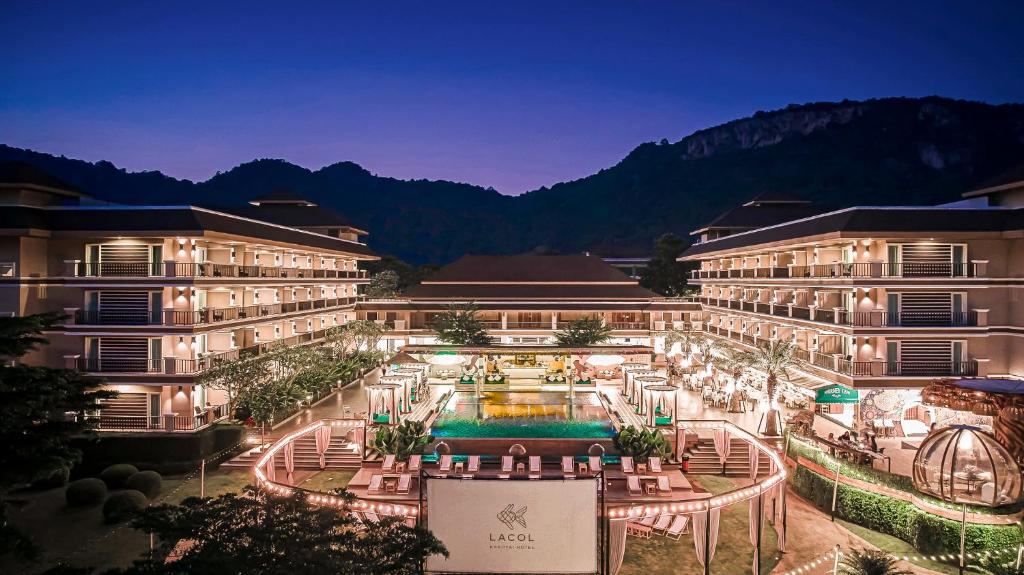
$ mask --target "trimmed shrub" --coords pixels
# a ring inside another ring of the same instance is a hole
[[[162,486],[162,478],[160,474],[154,471],[140,471],[129,477],[125,484],[128,489],[136,490],[141,492],[151,499],[155,497],[161,492]]]
[[[109,466],[102,471],[99,477],[106,483],[107,487],[113,489],[125,487],[128,478],[140,471],[135,466],[130,464],[115,464]]]
[[[67,485],[70,475],[70,468],[61,466],[33,482],[32,487],[39,489],[50,489],[60,487]]]
[[[67,504],[71,506],[92,506],[100,504],[106,498],[107,492],[106,484],[101,480],[97,478],[83,478],[70,483],[65,490],[65,496]]]
[[[875,531],[891,535],[909,543],[923,553],[943,553],[956,552],[959,548],[960,523],[924,511],[909,502],[860,489],[839,483],[835,516]],[[1014,547],[1023,540],[1018,526],[968,524],[965,544],[968,552]],[[798,467],[791,476],[790,484],[797,493],[826,512],[831,511],[831,501],[834,482],[804,467]]]
[[[133,490],[124,490],[112,494],[108,497],[103,506],[103,514],[104,518],[107,523],[119,523],[129,519],[146,508],[148,503],[146,495],[139,491]]]

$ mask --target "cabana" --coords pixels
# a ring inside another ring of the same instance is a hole
[[[414,378],[410,375],[394,375],[384,376],[379,379],[379,384],[392,384],[400,386],[398,405],[399,413],[406,413],[411,411],[411,398],[415,389]]]
[[[644,375],[636,375],[633,377],[632,394],[630,398],[630,402],[639,407],[638,413],[646,413],[644,387],[652,385],[662,385],[667,382],[667,378],[660,376],[655,372],[644,372]]]
[[[624,390],[624,394],[628,399],[629,402],[635,404],[639,401],[636,386],[635,381],[637,377],[643,377],[656,376],[659,372],[646,367],[644,368],[636,368],[631,370],[626,373],[626,385]]]
[[[677,388],[671,385],[659,384],[645,386],[644,391],[647,401],[646,412],[647,410],[647,425],[652,427],[662,425],[672,425],[676,414],[676,408]]]
[[[402,385],[390,383],[383,383],[366,387],[368,398],[368,416],[370,424],[395,424],[399,423],[398,398]]]

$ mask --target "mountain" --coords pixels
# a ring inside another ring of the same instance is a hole
[[[605,255],[646,255],[655,237],[669,230],[683,236],[722,212],[764,191],[795,193],[832,209],[854,205],[933,204],[956,200],[964,190],[1024,162],[1024,104],[997,105],[930,97],[794,105],[702,130],[675,142],[648,143],[639,146],[616,165],[591,176],[511,197],[477,186],[444,181],[402,180],[374,175],[352,162],[340,162],[314,171],[280,160],[255,160],[198,183],[171,178],[158,172],[127,172],[108,162],[91,163],[0,145],[0,160],[25,160],[103,199],[116,202],[220,205],[241,202],[274,188],[287,187],[323,205],[335,208],[355,225],[370,231],[370,244],[380,253],[391,253],[413,262],[446,263],[463,254],[515,253],[532,250],[569,253],[589,250]]]

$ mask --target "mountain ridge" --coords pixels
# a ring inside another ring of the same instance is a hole
[[[642,143],[614,165],[587,176],[509,197],[477,185],[438,180],[401,180],[372,173],[354,162],[341,161],[313,170],[279,159],[256,159],[200,182],[177,179],[155,171],[128,172],[106,161],[92,163],[0,145],[0,160],[25,160],[105,200],[128,203],[190,203],[204,205],[242,202],[276,187],[287,187],[335,210],[371,234],[368,241],[377,250],[417,262],[445,263],[467,253],[488,254],[532,251],[572,253],[588,250],[608,255],[646,254],[654,237],[668,231],[683,235],[721,212],[763,191],[783,191],[806,197],[831,208],[877,204],[932,204],[955,200],[970,186],[1024,162],[1024,104],[989,104],[931,96],[924,98],[891,98],[792,105],[699,130],[673,143],[667,141]]]

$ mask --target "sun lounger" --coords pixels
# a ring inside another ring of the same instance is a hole
[[[372,523],[379,523],[379,518],[374,511],[366,511],[363,513],[365,521]]]
[[[467,473],[475,473],[479,472],[480,468],[480,455],[471,455],[468,459],[468,464]]]
[[[591,473],[596,473],[602,471],[602,462],[600,456],[589,456],[589,465]]]
[[[649,465],[649,468],[652,473],[662,473],[662,462],[660,457],[650,457],[648,461]]]
[[[439,472],[445,474],[450,473],[452,468],[452,455],[443,455],[440,457],[439,468]]]
[[[394,454],[389,454],[385,456],[382,466],[382,471],[393,471],[395,463],[396,457]]]
[[[670,484],[669,477],[664,475],[663,475],[657,477],[657,485],[658,491],[664,494],[671,493],[672,489]]]
[[[689,517],[686,515],[676,515],[671,525],[665,533],[665,536],[677,540],[679,540],[687,525]]]
[[[573,470],[574,458],[571,456],[562,456],[562,470],[563,474],[570,475],[574,475],[574,468]]]
[[[370,482],[368,488],[368,493],[380,493],[383,480],[383,475],[375,474],[371,476]]]
[[[644,516],[641,520],[640,524],[650,528],[653,528],[657,519],[658,515],[654,514]]]
[[[400,475],[397,486],[396,491],[397,494],[408,494],[410,491],[412,476],[407,473]]]
[[[622,456],[621,459],[621,468],[624,473],[629,474],[634,472],[634,464],[632,456]]]
[[[507,455],[502,457],[501,464],[501,472],[505,474],[511,474],[513,467],[513,456]]]
[[[626,530],[627,528],[627,534],[637,537],[650,538],[652,530],[651,528],[632,521],[627,521]]]
[[[531,477],[535,476],[539,477],[541,473],[541,456],[529,456],[529,472]]]
[[[627,476],[627,488],[630,495],[638,495],[642,494],[642,491],[639,477],[635,475]]]
[[[667,514],[661,514],[657,519],[652,528],[656,533],[665,533],[670,525],[673,519],[673,515]]]
[[[411,455],[408,464],[408,468],[410,472],[419,472],[422,467],[422,455]]]

